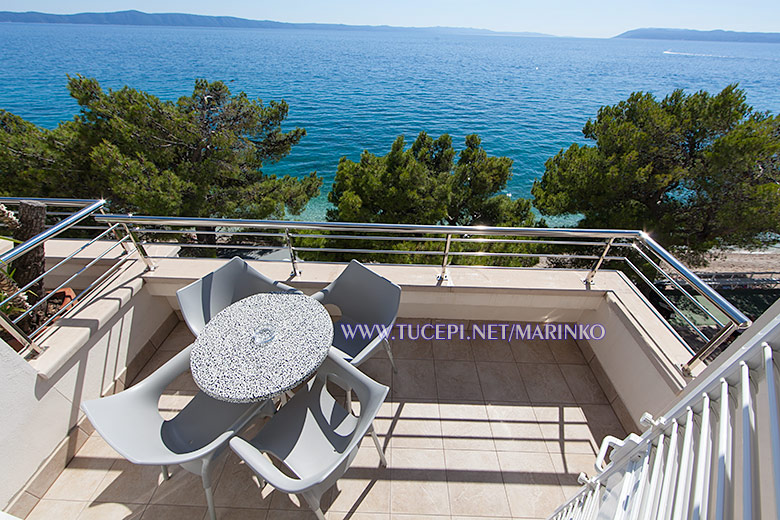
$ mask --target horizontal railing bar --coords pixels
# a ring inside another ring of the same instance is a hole
[[[18,317],[14,319],[14,323],[18,323],[42,304],[49,300],[56,292],[65,287],[82,273],[100,260],[111,251],[121,244],[129,240],[129,236],[126,236],[114,243],[114,244],[92,260],[78,271],[50,292],[43,298],[37,302]]]
[[[106,204],[104,200],[93,201],[89,206],[88,206],[75,213],[70,217],[61,221],[55,226],[39,234],[22,244],[14,248],[0,256],[0,263],[6,264],[10,262],[38,246],[47,240],[61,233],[77,223],[91,215],[94,212]]]
[[[75,226],[70,226],[69,230],[70,229],[81,230],[105,230],[106,226],[105,225],[101,226],[81,225],[73,225]],[[54,227],[52,226],[47,226],[47,228]]]
[[[600,256],[588,255],[556,254],[552,253],[548,254],[544,253],[521,253],[499,252],[491,252],[476,251],[472,252],[450,252],[450,256],[480,256],[499,257],[504,256],[509,257],[532,258],[563,258],[589,260],[597,260]],[[620,260],[622,257],[605,257],[605,260]]]
[[[294,246],[293,251],[313,252],[354,253],[397,254],[443,255],[444,251],[430,250],[398,250],[378,249],[310,247]],[[460,252],[449,252],[453,256],[491,256],[551,258],[566,258],[588,260],[596,260],[599,256],[585,255],[543,253],[526,253],[462,251]],[[247,250],[266,249],[283,249],[279,246],[267,245],[219,244],[209,244],[166,242],[152,242],[144,241],[143,245],[177,246],[187,248],[222,249],[243,249]],[[621,261],[623,257],[611,257],[605,257],[605,261]]]
[[[309,234],[291,234],[290,236],[296,238],[311,238],[341,240],[360,240],[393,241],[428,242],[438,242],[445,243],[447,239],[443,237],[417,237],[397,236],[375,235],[337,235],[317,234],[313,235]],[[523,244],[554,245],[593,246],[601,246],[606,245],[606,242],[557,241],[517,239],[472,238],[471,238],[452,238],[450,242],[469,243],[500,243]]]
[[[5,204],[18,204],[22,201],[33,201],[40,202],[49,207],[55,206],[68,207],[66,206],[79,207],[84,207],[89,206],[98,201],[97,199],[86,199],[64,198],[47,198],[25,197],[0,197],[0,203]]]
[[[167,242],[142,242],[143,245],[166,246],[173,246],[187,248],[220,249],[239,249],[246,250],[269,249],[279,250],[284,248],[277,245],[256,245],[234,244],[207,244],[189,243]]]
[[[345,240],[360,240],[383,241],[398,241],[421,242],[446,242],[446,238],[440,237],[421,237],[399,236],[373,235],[339,235],[317,234],[297,234],[291,233],[290,236],[294,238],[313,238],[322,239]]]
[[[670,299],[661,292],[629,259],[625,259],[626,264],[668,305],[672,308],[672,310],[686,322],[692,330],[694,330],[704,341],[708,341],[710,339],[701,332],[699,328],[694,325]],[[694,354],[696,352],[684,341],[682,341],[690,353]],[[678,339],[683,339],[678,336]]]
[[[443,256],[444,251],[421,250],[422,251],[404,250],[372,249],[350,248],[324,248],[302,247],[296,246],[291,249],[296,252],[302,251],[305,252],[319,252],[342,253],[380,254],[414,254],[439,256]]]
[[[561,240],[539,240],[517,239],[503,239],[481,238],[453,238],[451,242],[474,243],[516,243],[542,245],[562,245],[585,246],[605,246],[606,242],[565,241]]]
[[[659,311],[654,305],[650,304],[650,309],[668,326],[668,330],[680,341],[691,354],[695,350],[687,343],[673,326],[661,315]],[[646,284],[655,287],[633,263],[625,256],[623,260],[633,271],[641,277]]]
[[[532,228],[510,227],[429,225],[360,223],[340,222],[319,222],[234,219],[188,218],[107,214],[95,216],[95,221],[106,222],[119,222],[131,224],[208,227],[226,227],[266,229],[304,229],[359,232],[376,231],[396,233],[415,233],[469,235],[543,236],[562,237],[621,238],[630,239],[641,238],[643,232],[628,230],[605,230],[570,228]]]
[[[323,248],[301,247],[297,246],[293,248],[294,251],[313,252],[348,253],[379,254],[405,254],[436,255],[443,256],[444,251],[440,251],[422,250],[418,251],[410,250],[381,250],[377,249],[337,248]],[[453,256],[486,256],[509,257],[534,258],[570,258],[588,260],[598,259],[600,257],[589,255],[551,254],[539,253],[521,253],[479,252],[450,252],[449,254]],[[622,260],[622,257],[608,257],[604,260]]]
[[[697,307],[716,323],[721,327],[726,326],[707,309],[667,273],[636,245],[635,246],[635,250],[651,265],[668,280],[692,302]]]
[[[741,330],[747,327],[753,322],[723,297],[711,288],[697,276],[672,255],[657,243],[645,232],[641,232],[643,242],[656,254],[686,279],[695,289],[729,317]]]
[[[373,235],[341,235],[319,234],[305,234],[291,233],[290,236],[294,238],[301,238],[343,240],[397,241],[422,242],[446,242],[446,238],[440,237],[420,237]],[[467,238],[457,239],[453,237],[452,242],[471,243],[500,243],[550,245],[595,246],[604,246],[607,242],[561,241],[533,240],[519,239]],[[139,233],[174,234],[194,233],[208,235],[248,236],[269,237],[285,237],[283,233],[265,233],[218,231],[199,231],[163,230],[143,228],[134,228],[134,231]]]
[[[0,303],[0,307],[26,291],[47,275],[55,270],[79,253],[121,225],[119,224],[114,224],[99,235],[88,242],[84,244],[72,253],[52,267],[20,289],[15,293],[1,302]]]
[[[206,231],[184,230],[169,230],[133,227],[132,229],[135,233],[158,234],[170,234],[174,235],[193,234],[211,235],[248,236],[271,237],[285,237],[284,233],[241,232],[221,231]]]

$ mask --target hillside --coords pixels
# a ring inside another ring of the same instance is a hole
[[[640,39],[675,40],[710,41],[737,42],[770,43],[780,43],[780,33],[740,32],[719,30],[705,31],[686,29],[652,28],[642,28],[628,31],[614,37],[617,38]]]
[[[431,27],[419,28],[384,26],[307,23],[289,23],[265,20],[254,20],[224,16],[210,16],[176,13],[146,13],[134,10],[104,13],[83,13],[66,15],[35,12],[18,12],[0,11],[0,23],[34,23],[112,25],[157,26],[207,27],[222,28],[301,29],[338,30],[352,31],[357,30],[390,31],[421,31],[456,34],[531,36],[551,36],[542,33],[526,32],[503,33],[482,29],[451,27]]]

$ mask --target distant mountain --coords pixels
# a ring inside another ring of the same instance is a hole
[[[416,28],[402,27],[308,23],[289,23],[264,20],[254,20],[223,16],[209,16],[175,13],[146,13],[134,10],[104,13],[84,13],[65,15],[34,12],[16,12],[0,11],[0,22],[28,23],[77,24],[108,25],[162,26],[237,28],[338,30],[423,31],[454,34],[533,36],[552,36],[546,34],[531,32],[499,32],[483,29],[448,27],[434,27]]]
[[[721,30],[704,31],[685,29],[653,28],[641,28],[628,31],[614,37],[617,38],[649,39],[664,40],[684,40],[707,41],[742,42],[769,43],[780,43],[780,33],[744,32],[727,31]]]

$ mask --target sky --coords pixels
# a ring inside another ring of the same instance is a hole
[[[433,26],[469,27],[514,32],[530,31],[565,36],[590,37],[611,37],[628,30],[641,27],[662,27],[707,30],[717,29],[764,32],[780,32],[780,0],[657,0],[640,2],[627,0],[398,0],[242,0],[82,0],[0,0],[0,11],[35,11],[63,14],[116,11],[134,9],[146,12],[233,16],[252,19],[297,22],[337,23],[356,25]]]

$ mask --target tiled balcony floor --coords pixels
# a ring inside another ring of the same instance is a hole
[[[368,437],[348,473],[323,497],[322,506],[328,518],[375,519],[402,518],[544,518],[577,489],[576,476],[582,471],[592,475],[595,454],[604,435],[626,436],[575,341],[554,342],[462,341],[394,341],[393,349],[399,373],[393,374],[387,357],[371,359],[360,368],[392,389],[375,426],[386,451],[389,467],[381,468],[376,450]],[[158,467],[136,466],[122,459],[94,432],[27,519],[199,519],[208,517],[200,479],[176,466],[169,481],[162,482]],[[251,471],[228,450],[220,457],[215,482],[215,499],[219,519],[262,519],[315,518],[297,499],[267,487],[260,489]],[[144,377],[194,340],[183,322],[171,334],[137,378]],[[188,374],[177,379],[164,393],[160,403],[162,415],[176,413],[197,390]]]

